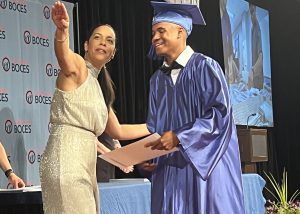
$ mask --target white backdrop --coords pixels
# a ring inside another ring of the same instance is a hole
[[[4,146],[11,164],[16,173],[28,184],[36,185],[40,185],[39,174],[39,165],[42,154],[46,145],[49,133],[49,113],[52,96],[55,86],[55,80],[60,69],[54,53],[53,41],[55,29],[50,13],[54,0],[0,0],[0,106],[0,140]],[[6,188],[8,184],[5,174],[0,172],[0,188]],[[70,18],[70,20],[73,20],[72,12],[73,8],[73,4],[65,2]],[[70,43],[73,50],[73,21],[70,22]]]

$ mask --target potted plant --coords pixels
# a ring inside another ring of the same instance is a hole
[[[284,169],[281,184],[275,180],[274,175],[265,173],[266,176],[269,182],[270,182],[272,186],[275,191],[275,193],[274,193],[267,188],[265,187],[270,194],[277,200],[275,201],[268,200],[269,205],[266,209],[266,214],[300,214],[300,201],[295,201],[296,198],[300,193],[299,189],[295,191],[295,193],[288,200],[288,190],[287,177],[287,173]]]

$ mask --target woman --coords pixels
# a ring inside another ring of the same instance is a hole
[[[106,106],[101,89],[97,80],[98,74],[104,69],[106,63],[110,61],[114,56],[115,52],[115,32],[110,26],[104,25],[97,27],[93,32],[88,41],[85,42],[84,47],[86,53],[84,58],[83,58],[69,49],[69,17],[64,4],[60,2],[56,2],[52,8],[52,19],[57,28],[55,35],[55,51],[57,59],[61,69],[56,82],[56,87],[52,101],[50,113],[51,131],[40,167],[40,171],[44,212],[57,214],[62,213],[86,213],[90,214],[99,212],[98,203],[98,193],[96,177],[96,148],[95,143],[97,143],[98,150],[102,153],[109,151],[104,145],[97,141],[97,137],[105,130],[113,139],[131,139],[140,137],[149,134],[145,124],[135,125],[120,125],[116,116],[111,108]]]

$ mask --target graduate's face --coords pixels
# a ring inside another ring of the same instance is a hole
[[[93,64],[102,66],[104,65],[112,59],[115,53],[116,47],[115,49],[115,44],[116,38],[114,30],[109,26],[107,25],[103,25],[101,26],[96,28],[93,32],[88,42],[85,43],[85,50],[87,53],[88,58]]]
[[[182,28],[176,24],[164,22],[162,22],[156,24],[152,26],[152,44],[156,51],[156,55],[168,57],[172,55],[177,54],[178,50],[178,48],[180,45],[181,40],[180,39],[180,33],[182,32]]]

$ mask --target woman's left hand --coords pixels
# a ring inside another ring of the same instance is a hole
[[[123,172],[128,173],[132,172],[134,170],[134,166],[130,166],[126,167],[123,168],[121,166],[120,168]]]

